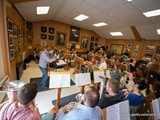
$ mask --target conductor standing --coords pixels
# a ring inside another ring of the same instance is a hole
[[[42,74],[41,82],[41,86],[43,89],[47,89],[46,84],[48,77],[48,71],[47,67],[48,63],[50,63],[56,60],[56,56],[53,55],[54,49],[51,47],[49,47],[41,53],[39,63],[39,67],[43,75]]]

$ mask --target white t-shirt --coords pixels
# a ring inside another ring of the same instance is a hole
[[[99,68],[102,70],[107,69],[107,66],[106,62],[104,62],[100,64]]]

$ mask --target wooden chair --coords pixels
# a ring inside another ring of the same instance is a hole
[[[106,112],[107,114],[107,109],[105,108],[103,109],[102,110],[102,120],[106,120],[107,117]]]

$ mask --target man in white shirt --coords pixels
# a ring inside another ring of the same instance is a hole
[[[99,67],[100,70],[106,70],[107,69],[107,65],[105,61],[105,58],[103,57],[102,56],[101,61]]]

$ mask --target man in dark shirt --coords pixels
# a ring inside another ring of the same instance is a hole
[[[109,94],[104,94],[102,97],[99,101],[98,106],[102,109],[110,106],[120,102],[124,100],[124,96],[121,92],[120,94],[119,87],[119,82],[117,80],[113,79],[109,79],[106,84],[106,90],[108,93]]]

